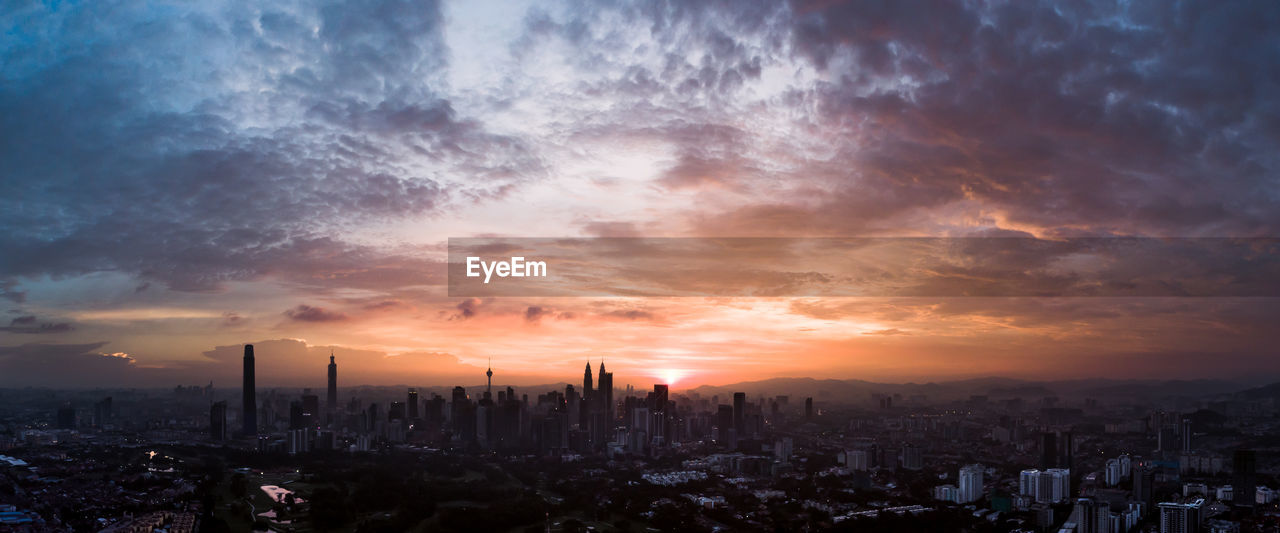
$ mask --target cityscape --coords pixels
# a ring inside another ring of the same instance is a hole
[[[489,367],[483,387],[346,387],[335,355],[328,358],[325,393],[256,385],[256,361],[272,356],[244,344],[242,389],[216,389],[213,383],[162,390],[88,390],[6,389],[0,392],[0,493],[4,499],[2,531],[649,531],[944,531],[1229,533],[1280,529],[1280,420],[1276,417],[1280,384],[1237,390],[1223,382],[1026,382],[1004,379],[897,385],[831,380],[793,379],[741,384],[747,390],[617,386],[604,360],[586,362],[581,383],[514,389]],[[856,388],[865,390],[865,397],[838,396]]]
[[[0,533],[814,533],[1280,533],[1280,1],[1252,0],[0,0]]]

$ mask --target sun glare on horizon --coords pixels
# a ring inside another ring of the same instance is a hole
[[[662,383],[666,384],[671,389],[675,389],[677,384],[689,373],[685,370],[679,369],[659,369],[655,378],[658,379]]]

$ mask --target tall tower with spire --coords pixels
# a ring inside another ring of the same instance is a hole
[[[328,367],[327,394],[327,409],[330,414],[337,411],[337,367],[332,349]]]
[[[489,366],[486,372],[487,380],[487,385],[486,394],[491,393],[493,372],[491,366],[491,356],[489,359]]]
[[[616,416],[616,408],[614,404],[612,373],[606,371],[604,360],[602,359],[599,371],[598,385],[599,409],[606,415],[606,420],[613,421]]]
[[[245,436],[257,436],[257,420],[255,362],[253,345],[247,343],[244,347],[243,367],[242,402],[243,423],[242,432]]]
[[[582,402],[580,407],[581,417],[581,422],[584,426],[592,411],[593,401],[595,396],[594,392],[592,370],[589,361],[587,361],[584,373],[584,379],[582,395]]]

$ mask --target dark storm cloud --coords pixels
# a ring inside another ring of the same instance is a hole
[[[383,256],[384,251],[334,238],[337,229],[366,221],[433,213],[451,201],[502,194],[511,184],[537,174],[540,164],[519,140],[488,133],[482,123],[460,117],[435,87],[447,65],[438,5],[390,0],[247,9],[243,6],[174,13],[158,7],[93,4],[23,7],[4,16],[0,122],[0,156],[6,178],[0,184],[0,270],[4,298],[21,300],[15,278],[117,270],[160,281],[177,290],[210,290],[226,281],[252,279],[270,273],[308,277],[309,273],[345,272],[342,255]],[[456,172],[471,181],[446,185],[442,177]]]

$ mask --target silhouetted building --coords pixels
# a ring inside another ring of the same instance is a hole
[[[112,404],[113,402],[112,397],[108,396],[96,403],[94,407],[94,414],[93,425],[97,427],[102,427],[108,423],[112,418],[113,408]]]
[[[302,429],[308,427],[307,417],[303,402],[299,401],[291,401],[289,408],[289,429],[292,430]]]
[[[1143,503],[1149,510],[1153,502],[1155,474],[1155,468],[1144,465],[1132,469],[1133,494],[1135,499]]]
[[[1057,441],[1057,435],[1053,433],[1047,432],[1042,434],[1041,443],[1041,469],[1044,470],[1052,468],[1058,468]]]
[[[76,429],[77,423],[77,416],[76,409],[69,404],[66,404],[56,410],[56,425],[58,429]]]
[[[1060,457],[1057,467],[1071,470],[1074,465],[1074,454],[1075,454],[1073,433],[1070,430],[1062,434],[1060,446]]]
[[[257,414],[254,353],[252,344],[246,344],[244,348],[243,367],[242,402],[242,418],[243,422],[242,433],[247,436],[257,436]]]
[[[736,432],[733,428],[734,418],[734,408],[730,405],[719,405],[715,417],[715,424],[717,435],[716,441],[723,446],[733,448],[736,444],[733,437],[736,437]]]
[[[1232,503],[1239,507],[1252,507],[1256,502],[1256,452],[1252,450],[1235,450],[1233,457],[1233,481],[1232,485],[1233,493]]]
[[[743,392],[735,392],[733,396],[733,428],[740,439],[745,435],[745,422],[746,394]]]
[[[410,388],[407,393],[406,405],[407,407],[407,415],[410,420],[414,420],[419,419],[420,415],[419,410],[419,394],[416,388]]]
[[[370,404],[365,413],[364,428],[366,432],[372,432],[376,430],[380,421],[378,405],[377,403]]]
[[[326,405],[328,413],[334,413],[337,409],[338,402],[337,395],[337,367],[334,356],[331,351],[330,362],[328,366],[327,385],[327,401]]]
[[[916,471],[923,469],[923,454],[921,449],[913,445],[908,444],[902,448],[902,466],[904,469]]]
[[[304,417],[304,423],[306,427],[316,427],[320,420],[319,400],[318,396],[310,393],[310,389],[304,389],[304,393],[301,397]]]
[[[592,411],[594,399],[594,389],[592,372],[589,361],[585,365],[581,405],[580,406],[580,415],[579,422],[581,426],[585,427]]]
[[[224,441],[227,437],[227,414],[226,416],[227,406],[226,401],[219,401],[212,404],[210,410],[210,436],[213,441]]]
[[[604,361],[602,360],[599,373],[598,382],[598,393],[600,397],[601,410],[604,412],[610,428],[614,426],[613,422],[617,417],[617,408],[615,404],[613,381],[613,373],[606,372]]]
[[[813,409],[813,397],[807,397],[804,404],[805,416],[806,420],[812,420],[814,412]]]

